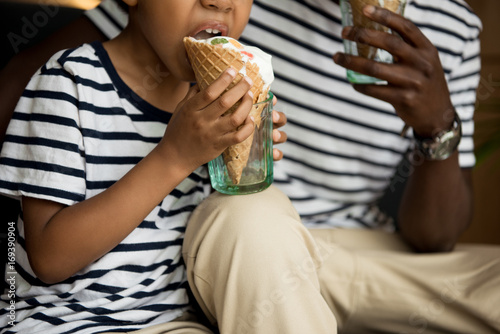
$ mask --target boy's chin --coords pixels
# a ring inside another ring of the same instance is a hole
[[[194,73],[172,73],[172,77],[180,83],[196,83],[196,79]]]
[[[187,56],[188,55],[186,55],[184,64],[180,67],[179,68],[182,73],[181,74],[181,79],[184,81],[192,82],[196,82],[196,77],[189,60]]]
[[[190,69],[186,71],[183,73],[182,74],[180,79],[183,81],[194,83],[196,83],[196,78],[194,73],[191,68]]]
[[[191,82],[196,83],[196,79],[195,75],[193,71],[191,71],[187,81]]]

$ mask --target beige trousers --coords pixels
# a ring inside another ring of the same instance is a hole
[[[458,246],[454,252],[442,254],[415,254],[395,235],[375,231],[331,229],[308,230],[302,225],[298,216],[288,199],[273,186],[262,193],[243,196],[227,196],[214,193],[196,209],[188,225],[183,250],[190,285],[198,302],[210,321],[218,326],[222,334],[267,333],[305,334],[340,333],[460,333],[475,334],[500,333],[500,248],[483,246]]]
[[[160,324],[142,329],[137,331],[127,332],[129,334],[213,334],[213,332],[206,327],[201,324],[197,321],[196,317],[188,313],[186,313],[181,317],[173,321],[166,323]],[[119,334],[116,332],[110,332],[108,333],[101,333],[104,334]]]

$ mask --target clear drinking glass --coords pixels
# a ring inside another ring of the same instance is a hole
[[[343,27],[352,26],[360,26],[371,29],[392,33],[391,29],[374,22],[363,16],[361,11],[364,6],[370,4],[388,9],[400,15],[404,15],[404,11],[407,1],[405,0],[340,0],[340,4],[342,16],[342,23]],[[349,54],[363,57],[380,62],[389,63],[393,63],[393,56],[385,50],[372,47],[364,44],[349,40],[344,39],[344,48],[346,53]],[[347,78],[351,83],[368,84],[375,83],[382,84],[386,82],[382,80],[347,69]]]
[[[232,168],[229,162],[234,156],[230,155],[227,150],[217,158],[209,162],[208,166],[212,187],[216,190],[222,193],[232,195],[238,195],[255,193],[266,189],[273,183],[273,142],[272,138],[273,124],[272,120],[273,100],[273,94],[269,92],[267,100],[253,105],[252,113],[260,111],[261,119],[260,124],[256,121],[253,137],[249,139],[250,149],[247,162],[242,170],[240,179],[236,182],[233,168],[231,174],[228,170],[228,164]]]

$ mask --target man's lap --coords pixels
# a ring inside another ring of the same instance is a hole
[[[376,230],[316,229],[309,229],[304,234],[310,234],[317,245],[315,253],[323,263],[318,272],[322,294],[335,315],[339,324],[340,333],[356,333],[376,330],[390,332],[416,332],[423,329],[427,333],[438,332],[444,329],[457,332],[494,332],[493,325],[498,331],[500,315],[495,307],[496,286],[500,286],[500,248],[459,245],[454,252],[434,254],[416,254],[406,245],[399,235]],[[217,216],[222,222],[217,229],[220,236],[214,239],[223,244],[227,230],[232,234],[242,233],[246,243],[259,240],[268,230],[277,235],[276,226],[284,231],[283,236],[291,229],[298,231],[296,213],[287,199],[274,187],[252,197],[212,195],[198,210],[198,217]],[[280,217],[287,217],[288,224],[274,223]],[[288,254],[280,254],[278,249],[272,255],[275,260]],[[248,227],[254,228],[260,231],[251,234]],[[310,243],[310,237],[296,240]],[[198,237],[211,232],[209,227],[204,233],[198,233]],[[274,218],[263,223],[268,215]],[[204,225],[199,219],[197,229]]]

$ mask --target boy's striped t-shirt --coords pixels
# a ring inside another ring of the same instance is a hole
[[[101,193],[124,175],[155,147],[162,138],[171,115],[151,105],[134,93],[118,76],[101,44],[93,43],[59,53],[40,69],[28,85],[17,106],[7,133],[0,158],[0,191],[5,194],[18,197],[22,195],[73,205]],[[1,296],[0,333],[96,333],[108,331],[130,331],[172,320],[188,310],[187,280],[181,254],[181,248],[187,220],[191,212],[210,192],[207,169],[201,166],[179,185],[116,247],[104,256],[64,282],[48,286],[36,278],[28,262],[25,247],[23,222],[19,219],[15,268],[8,268],[8,272],[16,271],[16,326],[8,325],[8,294]],[[162,77],[151,75],[148,82],[152,85]]]
[[[330,0],[255,0],[249,23],[241,38],[242,42],[256,46],[273,55],[275,80],[271,88],[278,98],[276,109],[283,111],[288,117],[288,123],[284,128],[288,136],[288,142],[278,147],[284,151],[284,160],[275,164],[275,184],[290,197],[307,226],[368,227],[392,227],[390,219],[378,209],[378,201],[384,193],[393,191],[412,174],[414,165],[422,162],[416,159],[400,166],[402,159],[411,147],[412,132],[402,139],[400,133],[404,125],[390,104],[356,92],[347,81],[345,69],[333,63],[332,56],[343,49],[340,7]],[[481,30],[481,22],[464,0],[409,0],[404,16],[413,21],[437,48],[448,84],[452,102],[462,120],[463,138],[459,146],[460,164],[464,169],[474,166],[473,141],[474,125],[473,120],[480,67],[480,44],[478,36]],[[127,21],[126,13],[112,0],[105,0],[101,7],[87,14],[110,37],[122,29]]]

